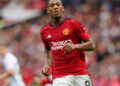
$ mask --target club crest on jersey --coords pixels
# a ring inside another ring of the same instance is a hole
[[[64,36],[65,35],[69,35],[70,32],[69,29],[65,28],[63,31]]]

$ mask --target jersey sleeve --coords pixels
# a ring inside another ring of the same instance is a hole
[[[6,64],[5,62],[6,69],[7,71],[11,69],[14,69],[16,65],[16,60],[14,59],[7,59]]]
[[[80,39],[80,40],[85,41],[90,38],[90,34],[88,33],[87,32],[83,24],[78,23],[80,22],[75,22],[74,24],[75,32]]]
[[[44,35],[41,31],[40,33],[41,39],[45,48],[45,49],[50,50],[50,48],[48,42],[45,40]]]

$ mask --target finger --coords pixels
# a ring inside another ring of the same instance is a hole
[[[64,54],[68,54],[72,51],[70,50],[66,51],[65,50]]]
[[[71,48],[71,45],[67,45],[63,48],[67,49]]]
[[[49,70],[48,69],[44,69],[41,71],[45,74],[49,73]]]
[[[46,76],[47,76],[51,75],[48,73],[44,73],[42,70],[42,74]]]
[[[66,48],[64,53],[66,54],[70,53],[73,49],[72,45],[69,44]]]
[[[72,49],[70,48],[72,47],[68,47],[68,49],[67,47],[64,53],[65,54],[66,54],[70,53]]]
[[[43,70],[44,74],[46,71],[46,69],[44,67]]]
[[[47,68],[45,66],[43,69],[44,74],[46,71],[47,73]]]
[[[43,76],[44,75],[48,75],[49,74],[42,71]]]
[[[49,69],[47,68],[46,67],[44,71],[45,73],[49,72]]]
[[[63,45],[62,49],[65,48],[66,48],[70,45],[68,44],[64,44],[66,45]]]

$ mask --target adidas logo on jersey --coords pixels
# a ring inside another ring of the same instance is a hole
[[[51,37],[50,33],[47,38],[50,39]]]

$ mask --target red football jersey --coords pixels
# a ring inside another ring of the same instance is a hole
[[[46,25],[40,32],[42,40],[44,44],[45,48],[51,50],[52,54],[53,61],[52,64],[52,69],[53,79],[60,77],[62,77],[68,75],[83,75],[88,74],[88,73],[85,62],[85,55],[84,51],[75,50],[70,52],[69,54],[64,54],[64,49],[63,51],[62,46],[68,43],[73,44],[78,44],[82,42],[83,41],[85,41],[90,38],[90,36],[86,31],[84,27],[85,26],[76,21],[71,19],[72,20],[68,19],[65,19],[61,24],[55,27],[50,24]]]
[[[49,86],[47,85],[52,86],[52,82],[53,84],[52,80],[53,81],[51,76],[47,77],[44,81],[43,79],[42,84],[44,86]]]

